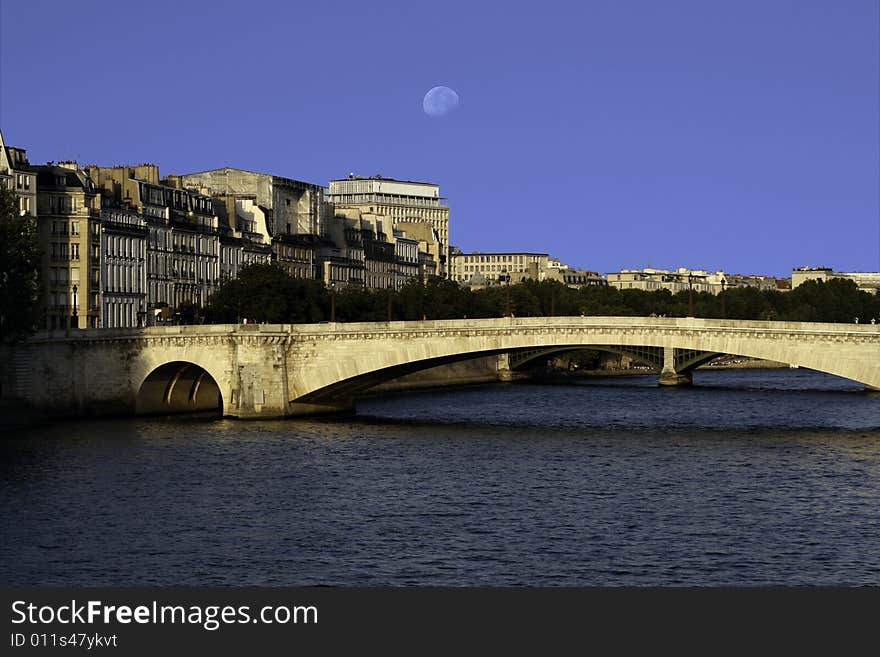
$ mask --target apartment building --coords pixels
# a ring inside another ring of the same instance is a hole
[[[48,329],[65,328],[96,328],[101,326],[102,244],[100,196],[98,187],[88,174],[73,161],[32,167],[36,177],[36,203],[38,234],[42,252],[41,275],[45,286],[42,301],[43,326]]]
[[[377,175],[372,177],[361,177],[351,174],[348,178],[330,181],[326,198],[337,210],[354,209],[387,217],[391,220],[391,229],[407,230],[403,225],[420,223],[428,226],[433,230],[439,245],[437,256],[439,275],[446,277],[449,271],[449,208],[444,197],[440,197],[439,186],[428,182],[398,180]]]

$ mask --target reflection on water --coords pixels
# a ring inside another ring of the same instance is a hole
[[[255,422],[149,419],[81,422],[35,430],[6,440],[0,472],[0,510],[5,526],[0,543],[0,580],[8,584],[445,585],[880,584],[880,398],[863,393],[858,384],[803,370],[698,371],[693,389],[660,389],[652,377],[586,379],[574,385],[496,385],[382,397],[360,402],[356,419]]]

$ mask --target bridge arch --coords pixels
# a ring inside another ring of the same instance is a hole
[[[660,384],[675,385],[690,381],[690,371],[718,355],[730,354],[792,364],[855,380],[875,388],[880,381],[880,331],[875,327],[853,327],[845,325],[696,319],[690,318],[580,318],[524,318],[496,320],[380,323],[345,326],[329,326],[323,330],[310,327],[294,328],[296,367],[289,369],[288,385],[291,415],[352,407],[353,400],[374,385],[399,376],[447,363],[494,354],[598,349],[628,353],[661,364]]]
[[[205,368],[188,361],[172,361],[155,368],[144,378],[137,391],[135,411],[137,415],[154,414],[187,413],[209,411],[223,412],[223,397],[218,383]]]

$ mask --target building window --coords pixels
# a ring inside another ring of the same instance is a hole
[[[70,244],[70,260],[79,260],[79,244]]]

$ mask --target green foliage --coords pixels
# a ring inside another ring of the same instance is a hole
[[[20,214],[17,195],[12,191],[0,187],[0,343],[11,343],[21,339],[34,331],[39,318],[39,250],[35,223],[30,216]]]
[[[516,317],[545,316],[650,316],[683,317],[689,314],[690,292],[622,290],[609,286],[585,286],[575,290],[555,281],[528,281],[510,286],[500,285],[473,291],[447,280],[432,280],[425,285],[412,280],[400,290],[365,290],[350,286],[329,292],[320,282],[293,278],[277,265],[255,265],[243,269],[237,279],[226,281],[210,299],[206,314],[209,322],[238,322],[245,318],[254,322],[279,323],[315,322],[334,318],[338,322],[383,321],[392,320],[419,320],[504,317],[511,313]],[[809,282],[788,293],[747,288],[727,289],[721,296],[703,292],[693,294],[693,313],[696,317],[762,320],[853,322],[857,316],[863,323],[880,317],[880,298],[861,291],[850,281],[835,279],[827,282]]]
[[[322,284],[317,281],[293,278],[277,265],[256,264],[241,269],[238,278],[223,282],[215,293],[210,297],[206,311],[207,320],[211,323],[238,323],[244,321],[262,323],[305,323],[321,321],[326,317],[325,307],[329,307],[327,293]]]

